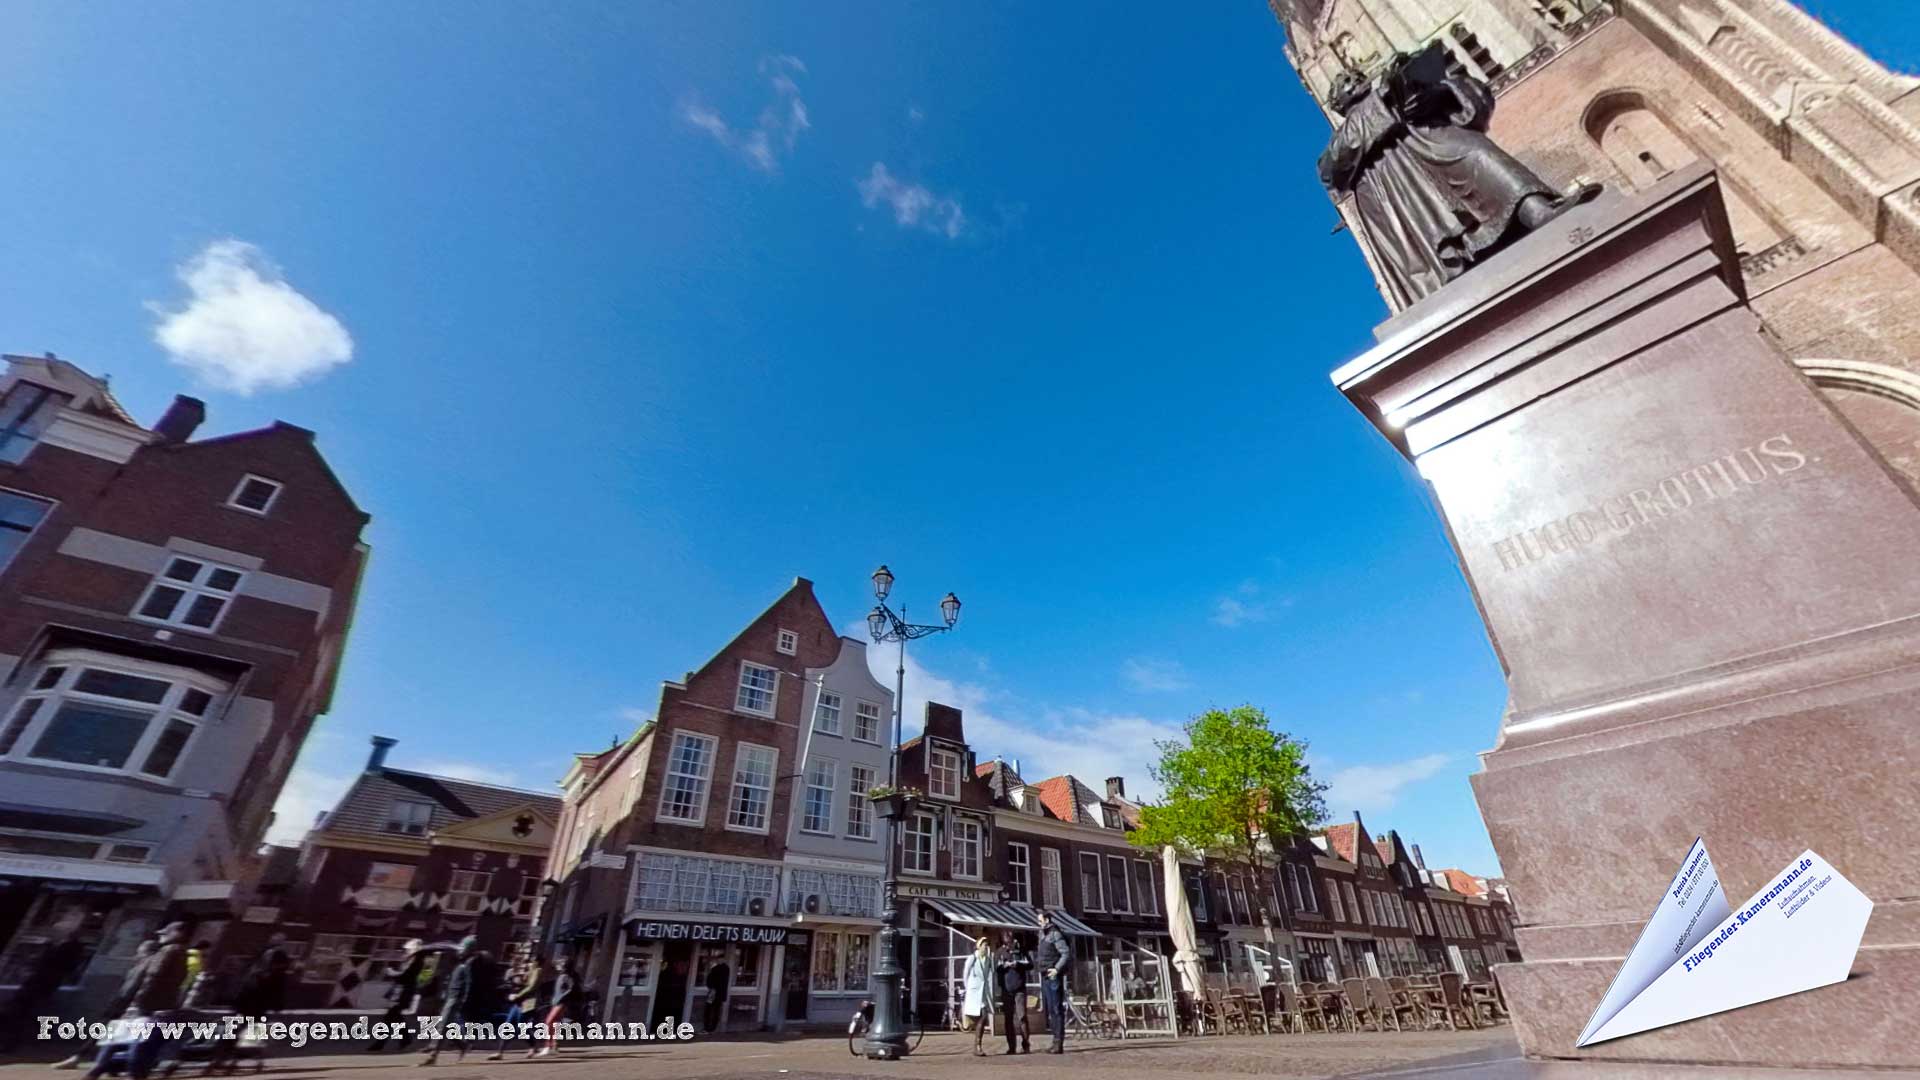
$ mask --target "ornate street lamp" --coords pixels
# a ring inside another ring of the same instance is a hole
[[[863,1047],[864,1056],[876,1060],[896,1060],[908,1054],[903,1014],[905,973],[899,962],[897,939],[897,879],[895,863],[900,819],[910,812],[914,799],[899,790],[899,748],[902,738],[904,683],[904,649],[907,641],[952,629],[960,615],[961,601],[950,591],[939,605],[944,625],[920,625],[908,623],[904,606],[898,614],[886,605],[895,577],[884,564],[871,575],[877,604],[867,618],[870,637],[875,643],[894,642],[899,644],[896,680],[894,731],[889,757],[888,800],[894,800],[880,810],[887,823],[887,853],[879,953],[872,977],[878,985],[874,999],[874,1016]]]

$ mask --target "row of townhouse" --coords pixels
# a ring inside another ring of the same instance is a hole
[[[217,942],[237,921],[240,896],[284,780],[316,716],[328,709],[367,554],[361,535],[368,520],[318,452],[313,432],[286,424],[196,439],[206,411],[199,400],[179,396],[150,428],[132,418],[103,380],[50,355],[5,357],[0,377],[0,996],[9,993],[56,943],[75,934],[86,952],[56,1008],[82,1011],[111,996],[140,941],[165,919],[193,919],[196,938]]]
[[[864,642],[838,635],[804,578],[701,667],[663,686],[657,713],[622,744],[578,757],[568,773],[536,933],[543,949],[572,957],[610,1020],[654,1022],[696,1014],[716,966],[726,966],[726,1027],[736,1030],[805,1022],[843,1022],[871,988],[887,865],[886,830],[866,794],[889,777],[893,693],[869,673]],[[980,934],[1034,933],[1042,908],[1055,914],[1088,972],[1146,954],[1171,955],[1161,861],[1127,840],[1140,811],[1116,776],[1099,791],[1068,775],[1028,783],[1014,762],[977,760],[958,709],[929,702],[919,733],[900,744],[897,783],[925,796],[900,826],[897,851],[900,952],[917,1006],[929,1020],[944,1010],[955,964]],[[1179,870],[1207,964],[1217,973],[1244,976],[1284,959],[1304,977],[1406,973],[1447,965],[1483,974],[1489,964],[1514,958],[1510,900],[1483,880],[1427,871],[1393,833],[1370,840],[1357,820],[1286,844],[1261,871],[1202,858],[1184,858]]]

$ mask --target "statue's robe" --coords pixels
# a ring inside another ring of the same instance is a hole
[[[1490,89],[1475,80],[1454,76],[1424,79],[1418,65],[1385,76],[1348,109],[1319,163],[1320,178],[1337,199],[1352,194],[1362,230],[1401,308],[1444,286],[1521,231],[1514,217],[1520,202],[1530,194],[1558,197],[1538,176],[1496,145],[1485,133],[1494,103]]]

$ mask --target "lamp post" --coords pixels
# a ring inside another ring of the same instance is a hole
[[[884,881],[879,954],[872,978],[879,985],[874,999],[874,1019],[868,1030],[863,1049],[866,1057],[875,1060],[896,1060],[907,1055],[906,1029],[901,1012],[905,973],[899,962],[897,943],[897,877],[895,864],[900,814],[888,816],[886,870]],[[906,621],[905,606],[896,614],[886,603],[895,577],[884,564],[871,575],[877,604],[868,617],[868,630],[874,643],[896,642],[899,646],[896,676],[894,731],[889,756],[889,789],[899,791],[899,749],[902,737],[904,682],[904,649],[907,641],[951,630],[957,621],[962,603],[950,591],[939,604],[944,624],[912,624]]]

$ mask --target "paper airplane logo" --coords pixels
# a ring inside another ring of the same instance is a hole
[[[1737,909],[1729,906],[1703,841],[1697,839],[1576,1044],[1586,1046],[1846,980],[1874,904],[1812,850],[1805,851]]]

